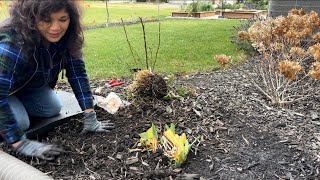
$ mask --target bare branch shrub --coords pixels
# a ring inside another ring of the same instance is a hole
[[[255,86],[260,91],[270,100],[272,104],[283,105],[300,101],[312,96],[320,91],[319,85],[320,73],[320,35],[319,30],[320,24],[320,20],[317,13],[313,11],[307,14],[302,10],[292,9],[286,17],[281,16],[274,19],[269,18],[255,22],[247,31],[239,31],[238,34],[241,40],[250,42],[255,49],[259,52],[258,60],[249,62],[256,73],[248,74],[248,76]]]

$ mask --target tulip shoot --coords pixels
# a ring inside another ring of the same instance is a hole
[[[140,138],[140,145],[146,149],[146,150],[150,150],[155,153],[158,147],[158,138],[157,129],[153,123],[152,124],[151,128],[150,128],[145,132],[138,135],[142,138]]]
[[[162,138],[163,142],[163,146],[164,154],[168,157],[169,157],[171,161],[173,161],[175,166],[178,167],[179,167],[186,161],[188,153],[191,147],[191,144],[189,144],[185,133],[181,133],[183,134],[180,136],[176,134],[175,133],[175,128],[174,124],[171,124],[170,127],[166,125],[166,130],[163,134]]]

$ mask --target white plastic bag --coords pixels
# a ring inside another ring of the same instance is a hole
[[[111,114],[112,114],[116,113],[122,104],[122,100],[120,98],[116,93],[112,92],[110,92],[106,98],[105,98],[101,96],[94,96],[97,102],[97,105],[102,108],[104,109]]]

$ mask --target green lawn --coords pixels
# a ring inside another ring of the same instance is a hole
[[[211,71],[218,67],[214,59],[214,55],[221,54],[231,55],[234,59],[238,59],[241,54],[230,41],[231,32],[229,30],[240,22],[236,20],[210,20],[206,21],[200,20],[165,20],[161,22],[161,44],[155,71],[161,73],[174,74],[204,72]],[[125,36],[122,26],[116,27],[92,30],[85,31],[86,46],[84,49],[84,54],[88,70],[89,76],[93,78],[126,77],[131,75],[130,68],[145,68],[144,54],[144,44],[141,23],[136,25],[126,26],[130,42],[139,56],[141,60],[134,64]],[[158,23],[145,23],[146,33],[148,47],[152,50],[154,56],[158,42]]]
[[[214,60],[214,56],[218,54],[224,54],[232,56],[234,60],[238,60],[242,53],[230,42],[231,33],[229,30],[234,26],[240,23],[238,20],[169,20],[164,18],[172,13],[170,12],[180,10],[172,7],[160,7],[161,27],[161,43],[156,66],[155,71],[164,74],[182,74],[211,71],[217,68],[217,64]],[[104,78],[131,77],[130,68],[146,68],[145,61],[144,44],[141,24],[126,26],[128,34],[129,40],[132,44],[133,48],[141,59],[135,63],[131,55],[125,35],[122,26],[90,30],[84,31],[85,41],[84,56],[86,63],[88,73],[91,78]],[[121,17],[125,21],[136,21],[140,16],[145,20],[157,18],[158,12],[158,5],[150,3],[109,3],[110,17],[110,22],[120,22]],[[105,3],[100,1],[87,1],[82,3],[84,16],[83,21],[86,26],[93,26],[106,24],[106,14]],[[158,42],[158,22],[145,23],[148,51],[154,58]],[[9,1],[0,1],[0,21],[8,16],[8,7]]]
[[[108,3],[110,19],[109,18],[110,23],[121,22],[121,17],[125,21],[136,21],[139,16],[148,19],[154,19],[158,17],[158,5],[151,3]],[[105,2],[101,1],[86,1],[81,3],[83,16],[83,24],[86,26],[105,25],[106,21],[107,14]],[[10,3],[10,1],[0,1],[0,21],[8,17],[8,6]],[[165,7],[161,6],[159,13],[162,19],[165,17],[170,16],[172,11],[176,11],[180,8]]]
[[[147,20],[158,19],[158,5],[156,4],[142,3],[144,4],[138,3],[108,3],[109,11],[109,23],[121,22],[121,17],[125,21],[137,21],[138,17],[142,17]],[[83,18],[84,25],[90,26],[95,25],[104,25],[106,22],[106,16],[107,14],[105,2],[97,1],[92,1],[90,2],[88,1],[83,4],[84,14],[84,20]],[[168,16],[171,16],[171,12],[179,10],[179,8],[165,7],[160,6],[159,14],[161,19],[162,19]]]
[[[9,16],[8,7],[10,1],[0,1],[0,22]]]

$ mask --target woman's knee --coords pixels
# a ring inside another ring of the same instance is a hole
[[[30,122],[28,117],[27,119],[21,120],[16,121],[18,122],[18,126],[22,131],[26,131],[30,126]]]
[[[57,94],[53,89],[48,86],[45,87],[40,89],[36,89],[30,94],[26,96],[20,98],[23,104],[24,104],[27,111],[30,116],[41,117],[51,117],[55,116],[59,114],[62,108],[62,104]]]
[[[55,102],[51,101],[50,104],[47,105],[47,108],[45,108],[41,111],[40,115],[41,113],[41,117],[51,117],[55,116],[59,114],[62,108],[62,105],[60,101]]]
[[[51,89],[51,91],[46,93],[45,92],[46,96],[39,97],[39,101],[38,112],[36,110],[36,114],[31,114],[34,116],[47,117],[51,117],[55,116],[59,114],[62,108],[62,104],[56,92]]]

